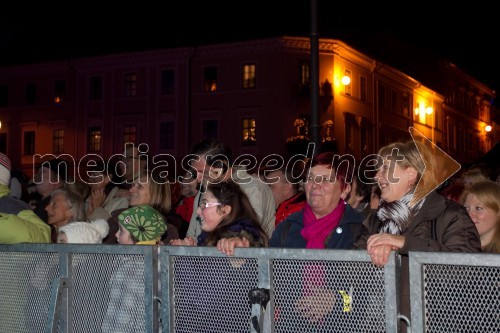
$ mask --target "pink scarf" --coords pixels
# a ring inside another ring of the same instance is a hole
[[[306,248],[311,249],[322,249],[326,247],[324,243],[326,238],[330,233],[333,230],[338,226],[345,211],[345,203],[341,198],[336,208],[329,214],[319,219],[316,218],[309,204],[305,203],[303,210],[303,221],[304,227],[301,232],[301,234],[307,242]]]

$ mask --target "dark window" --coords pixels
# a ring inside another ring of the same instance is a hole
[[[243,80],[242,85],[243,89],[251,89],[256,87],[256,65],[254,64],[247,64],[243,65],[243,71],[242,76],[243,74]]]
[[[25,87],[25,101],[27,105],[32,105],[36,104],[36,84],[34,83],[27,83]]]
[[[169,95],[174,94],[175,90],[175,74],[174,70],[163,70],[161,73],[161,94],[164,95]]]
[[[0,107],[7,107],[8,105],[8,86],[6,85],[0,85]]]
[[[23,150],[23,155],[25,156],[30,155],[34,155],[35,153],[35,131],[25,131],[23,141],[24,145]]]
[[[379,99],[379,107],[384,108],[385,108],[386,104],[386,89],[384,85],[380,84],[379,85],[378,97]]]
[[[219,137],[218,132],[218,121],[216,120],[205,120],[203,121],[202,130],[202,139],[210,139],[217,138]]]
[[[99,127],[90,127],[88,131],[88,151],[91,152],[100,152],[101,150],[101,128]]]
[[[89,99],[92,100],[102,100],[103,94],[102,77],[100,76],[95,76],[90,78],[89,83]]]
[[[217,67],[213,66],[209,67],[204,68],[204,91],[210,92],[214,92],[217,91],[217,78],[218,74]]]
[[[360,98],[362,101],[366,101],[367,99],[367,81],[365,77],[360,77]]]
[[[125,87],[125,92],[124,92],[126,97],[132,97],[137,96],[137,73],[129,73],[125,75],[125,84],[124,89]]]
[[[174,149],[175,132],[174,127],[174,122],[170,121],[166,122],[162,122],[160,125],[160,149]]]
[[[7,154],[7,133],[0,133],[0,152]]]
[[[124,126],[123,135],[123,143],[131,142],[132,143],[137,144],[137,127],[133,125],[127,125],[129,126]]]
[[[410,110],[409,105],[410,105],[409,100],[409,94],[407,93],[402,93],[402,109],[403,115],[408,116],[409,118],[410,114]]]
[[[59,103],[64,102],[66,95],[66,82],[63,80],[58,80],[54,81],[54,103]]]
[[[391,90],[391,111],[395,113],[400,113],[399,100],[398,98],[399,96],[398,92],[394,90]]]
[[[242,145],[256,145],[256,119],[254,118],[243,118],[242,121]]]
[[[56,129],[54,130],[53,131],[53,153],[55,154],[59,154],[64,153],[64,137],[65,133],[64,129]]]

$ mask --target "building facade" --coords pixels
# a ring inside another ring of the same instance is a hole
[[[189,151],[192,144],[204,138],[215,137],[228,144],[236,155],[251,154],[259,161],[272,154],[288,155],[294,143],[308,141],[311,118],[310,57],[310,39],[284,36],[279,38],[83,58],[59,62],[25,65],[0,68],[0,149],[10,156],[14,164],[26,171],[31,170],[39,155],[52,154],[71,158],[77,163],[89,156],[100,156],[106,159],[121,153],[126,142],[142,145],[142,150],[161,159],[179,162]],[[339,154],[351,154],[358,160],[390,142],[410,138],[408,128],[414,127],[460,162],[469,162],[487,152],[498,139],[498,129],[491,116],[494,91],[448,62],[438,66],[440,82],[422,82],[337,40],[319,39],[319,90],[318,109],[321,140],[327,143],[333,143]]]

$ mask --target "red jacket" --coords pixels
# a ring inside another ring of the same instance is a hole
[[[278,207],[276,211],[275,226],[284,220],[290,215],[302,209],[306,201],[305,193],[302,191],[288,199],[282,202]]]
[[[193,206],[195,198],[195,196],[190,196],[192,197],[186,197],[182,198],[182,203],[178,206],[176,207],[175,212],[180,215],[183,219],[189,223],[191,219],[193,212]]]

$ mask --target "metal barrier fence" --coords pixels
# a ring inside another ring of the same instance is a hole
[[[200,247],[51,244],[0,245],[0,332],[201,332],[205,333],[216,332],[396,332],[398,323],[397,296],[398,257],[394,254],[384,268],[374,267],[365,251],[285,249],[264,248],[236,249],[236,257],[225,256],[214,248]],[[412,319],[412,332],[498,332],[500,304],[500,256],[483,254],[410,253]]]
[[[170,286],[161,291],[162,305],[167,300],[169,307],[162,307],[161,315],[163,322],[170,324],[164,331],[183,333],[194,332],[213,332],[224,333],[272,331],[277,333],[282,332],[395,332],[397,326],[396,291],[396,272],[395,255],[384,268],[376,268],[365,251],[285,249],[265,248],[236,249],[235,257],[224,256],[214,248],[198,247],[163,247],[159,255],[163,285]],[[269,291],[269,304],[260,304],[258,296],[255,304],[249,304],[249,293],[257,291]],[[264,306],[267,312],[267,321],[263,315]],[[321,318],[317,314],[327,314]]]
[[[450,332],[485,333],[500,333],[500,254],[433,253],[429,252],[412,252],[410,256],[410,293],[412,326],[413,332],[419,332],[446,333]]]
[[[0,332],[10,333],[23,332],[29,333],[46,332],[158,332],[157,307],[153,300],[157,293],[157,261],[156,248],[147,246],[93,245],[48,244],[18,244],[14,245],[0,245]]]

